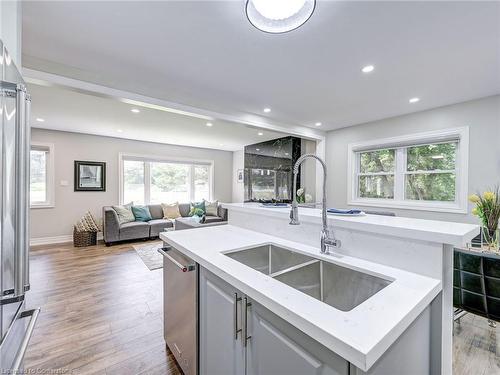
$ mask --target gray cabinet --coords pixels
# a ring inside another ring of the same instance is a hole
[[[200,308],[199,322],[200,336],[200,375],[245,375],[245,364],[244,349],[241,339],[241,294],[230,285],[203,268],[200,268],[200,284],[199,288]]]
[[[247,375],[254,375],[310,375],[344,375],[349,373],[349,362],[329,350],[278,316],[259,304],[252,302],[249,311],[248,331],[251,336],[249,340],[246,353],[247,357]]]
[[[251,300],[229,284],[202,268],[200,274],[200,374],[205,375],[243,374],[250,375],[348,375],[349,363],[256,302]]]

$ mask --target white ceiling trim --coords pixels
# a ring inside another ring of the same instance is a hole
[[[32,69],[27,68],[23,68],[23,76],[26,82],[39,85],[52,86],[58,86],[86,94],[115,99],[130,104],[203,119],[210,121],[217,119],[241,124],[252,127],[286,133],[303,138],[319,141],[324,141],[326,133],[324,131],[298,126],[290,126],[261,122],[246,118],[242,115],[241,117],[218,112],[210,111],[164,100],[108,87],[66,77]]]

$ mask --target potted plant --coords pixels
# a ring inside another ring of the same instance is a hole
[[[500,187],[497,186],[493,191],[487,191],[482,194],[474,194],[469,197],[469,201],[475,204],[475,206],[472,211],[473,215],[478,216],[481,221],[482,227],[481,239],[483,247],[489,250],[499,251],[500,232],[499,230],[500,210]]]
[[[296,199],[297,199],[297,203],[305,203],[305,192],[304,188],[299,188],[296,193],[297,194]]]

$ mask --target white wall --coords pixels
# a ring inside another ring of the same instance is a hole
[[[495,96],[398,117],[386,119],[328,132],[326,146],[326,155],[329,172],[328,193],[328,205],[342,208],[347,206],[347,148],[349,143],[378,139],[433,130],[469,126],[470,131],[469,178],[468,188],[470,193],[481,191],[500,183],[500,96]],[[422,211],[392,209],[388,207],[387,210],[392,211],[401,216],[424,218],[451,221],[477,223],[478,219],[470,214],[457,214]],[[383,208],[370,208],[365,209],[379,210]]]
[[[21,31],[22,27],[21,10],[21,1],[12,1],[0,0],[0,38],[3,42],[17,67],[21,69]]]
[[[310,194],[314,203],[316,200],[316,173],[317,161],[312,159],[308,159],[303,162],[301,169],[301,173],[300,178],[301,185],[305,190],[306,194]],[[302,139],[301,144],[301,154],[316,154],[316,142],[311,140]]]
[[[119,153],[129,153],[170,157],[214,160],[214,198],[224,202],[231,202],[232,194],[231,174],[232,166],[232,152],[170,145],[97,136],[66,132],[37,129],[32,129],[32,141],[54,143],[55,165],[55,208],[37,208],[31,209],[31,238],[37,238],[61,236],[71,234],[73,224],[89,209],[97,218],[101,218],[102,206],[118,204],[119,195],[118,176],[119,178],[118,163]],[[107,163],[105,192],[74,192],[73,177],[75,160],[103,161]],[[68,186],[60,186],[61,179],[69,182]]]
[[[232,203],[240,203],[244,202],[244,182],[237,182],[237,174],[238,170],[244,170],[244,150],[239,150],[233,152],[232,189]]]

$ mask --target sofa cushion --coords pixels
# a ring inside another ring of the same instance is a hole
[[[149,209],[147,206],[132,206],[132,211],[134,215],[136,221],[140,221],[144,222],[148,221],[152,219]]]
[[[163,210],[161,204],[156,204],[152,205],[149,205],[149,210],[151,214],[152,219],[163,219]]]
[[[146,222],[141,222],[136,221],[132,222],[128,222],[120,225],[119,233],[120,231],[120,240],[132,239],[141,238],[148,238],[150,231],[150,225]]]
[[[116,211],[118,218],[119,223],[121,224],[135,221],[135,218],[133,213],[131,209],[133,202],[123,205],[111,206]]]
[[[150,226],[150,237],[155,237],[159,236],[160,233],[165,231],[165,229],[169,228],[173,228],[173,220],[165,219],[155,219],[148,222]]]
[[[182,217],[188,217],[191,208],[191,204],[189,203],[180,203],[179,206],[179,210]]]
[[[179,211],[179,207],[178,202],[172,204],[168,204],[162,203],[161,205],[163,212],[163,219],[175,219],[181,216],[180,212]]]
[[[205,218],[204,223],[209,223],[220,222],[224,221],[221,217],[217,216],[210,215],[206,215]]]

